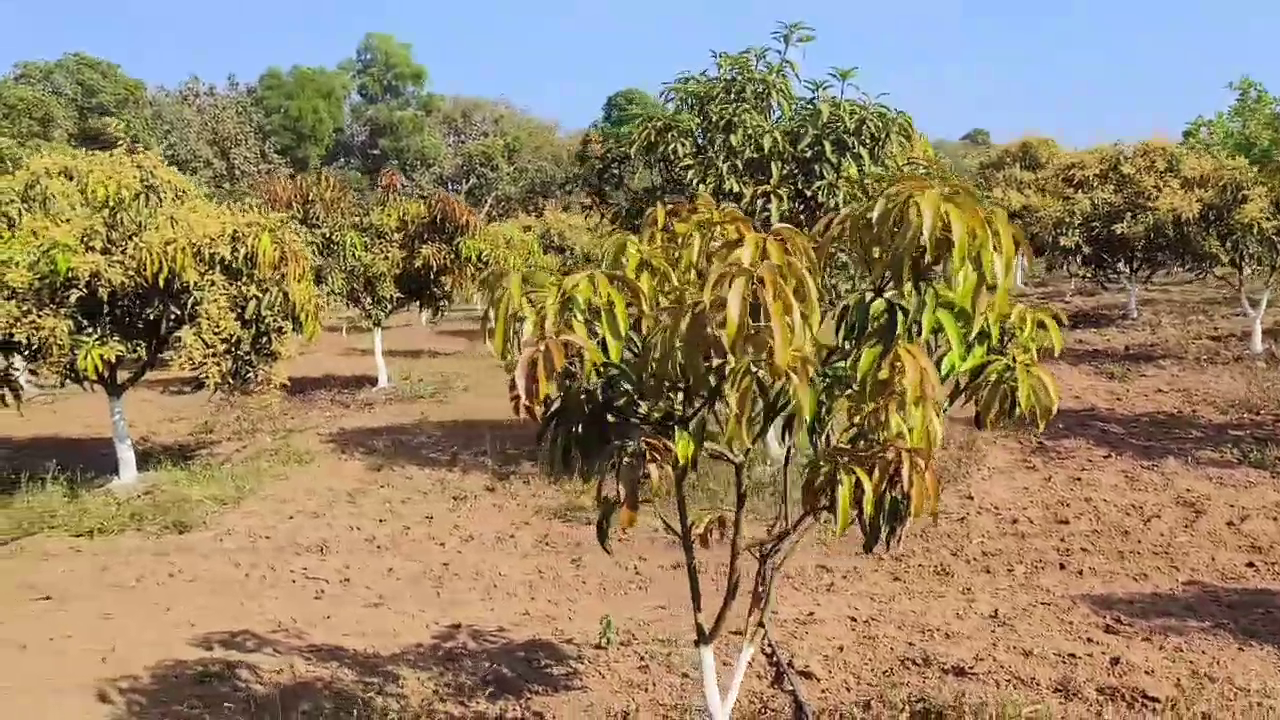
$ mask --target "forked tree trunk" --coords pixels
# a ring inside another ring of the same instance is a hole
[[[741,650],[734,667],[729,686],[721,697],[717,663],[713,645],[699,645],[698,651],[704,697],[710,720],[730,720],[747,671],[756,649],[752,644],[746,643]]]
[[[377,369],[377,381],[376,388],[386,388],[390,386],[389,374],[384,355],[383,346],[383,330],[381,324],[374,326],[372,330],[375,361]]]
[[[1249,344],[1249,350],[1251,354],[1262,355],[1265,351],[1263,328],[1264,316],[1270,297],[1271,289],[1267,288],[1259,299],[1256,306],[1250,304],[1247,294],[1242,288],[1241,293],[1242,308],[1251,321],[1251,334]]]
[[[109,485],[114,488],[131,487],[137,483],[139,478],[135,447],[130,435],[124,411],[122,394],[108,394],[108,405],[112,428],[112,439],[117,461],[117,476]]]

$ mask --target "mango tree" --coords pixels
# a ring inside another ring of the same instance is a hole
[[[1251,323],[1249,350],[1254,355],[1264,353],[1264,315],[1273,291],[1280,282],[1280,197],[1275,186],[1263,180],[1255,169],[1242,159],[1193,152],[1188,174],[1200,200],[1199,223],[1205,235],[1205,240],[1217,257],[1216,276],[1238,296],[1242,311]]]
[[[454,274],[458,271],[461,239],[479,229],[476,216],[470,208],[451,195],[438,190],[417,198],[385,186],[360,222],[335,262],[346,304],[357,311],[372,329],[374,355],[377,371],[377,388],[386,388],[391,384],[383,351],[383,326],[393,314],[414,305],[426,316],[440,316],[447,310],[456,288]]]
[[[1200,199],[1188,178],[1188,150],[1166,142],[1149,141],[1128,145],[1119,143],[1067,155],[1050,165],[1046,182],[1050,202],[1043,209],[1043,225],[1055,240],[1058,253],[1104,287],[1119,281],[1128,291],[1126,314],[1130,319],[1137,318],[1139,290],[1158,274],[1183,271],[1201,274],[1212,268],[1215,258],[1199,223]]]
[[[0,343],[19,347],[25,356],[62,381],[103,388],[107,397],[118,467],[115,485],[129,485],[138,481],[138,468],[123,405],[124,394],[167,358],[195,372],[208,387],[247,387],[275,379],[271,371],[295,333],[312,333],[318,324],[318,304],[306,242],[278,217],[212,204],[187,180],[147,153],[62,151],[33,156],[16,173],[0,178],[0,273],[6,281],[0,292]]]
[[[1280,206],[1275,200],[1280,193],[1280,99],[1270,93],[1263,84],[1248,76],[1243,76],[1226,87],[1237,95],[1230,106],[1210,117],[1200,116],[1189,123],[1183,134],[1183,144],[1219,158],[1247,163],[1257,176],[1250,179],[1236,167],[1225,174],[1210,173],[1204,177],[1215,191],[1208,203],[1212,215],[1208,220],[1227,272],[1222,277],[1239,293],[1243,313],[1251,320],[1250,353],[1263,353],[1263,317],[1272,293],[1280,281],[1280,239],[1275,224]],[[1254,286],[1258,295],[1251,303],[1248,285]]]
[[[751,659],[762,643],[770,647],[775,585],[786,559],[821,518],[830,518],[839,534],[857,525],[868,551],[893,541],[912,519],[935,514],[940,490],[934,465],[948,408],[960,402],[976,402],[985,427],[1019,415],[1043,425],[1057,409],[1057,387],[1037,362],[1045,344],[1060,350],[1061,340],[1053,315],[1016,304],[1009,295],[1019,235],[999,213],[987,214],[973,193],[961,186],[913,176],[901,179],[873,203],[830,216],[810,235],[782,222],[760,232],[746,213],[703,194],[690,203],[657,206],[646,217],[641,234],[618,241],[599,268],[568,274],[532,270],[492,276],[483,327],[495,353],[514,367],[514,381],[523,410],[541,423],[539,436],[551,468],[597,478],[598,539],[609,553],[613,527],[632,528],[643,505],[672,496],[675,518],[653,509],[659,525],[678,541],[684,558],[705,702],[712,718],[730,717]],[[753,554],[758,564],[740,648],[728,687],[721,693],[715,650],[743,584],[743,560]],[[777,516],[765,531],[748,527],[749,473],[763,463],[781,463],[782,471],[767,497],[780,498]],[[698,555],[720,536],[728,541],[728,578],[719,603],[706,607]],[[836,254],[854,264],[860,287],[839,298],[823,298],[819,276]],[[717,466],[732,474],[732,508],[695,508],[696,489]],[[794,510],[788,499],[795,483],[803,500]]]

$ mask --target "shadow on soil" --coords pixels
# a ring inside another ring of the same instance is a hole
[[[435,332],[441,335],[461,339],[465,341],[482,345],[486,342],[484,335],[478,327],[456,328],[441,328],[436,328]]]
[[[1280,442],[1280,417],[1260,417],[1244,421],[1213,421],[1194,416],[1163,412],[1125,414],[1093,408],[1065,409],[1060,410],[1045,437],[1049,441],[1071,438],[1084,440],[1102,449],[1124,454],[1143,461],[1158,461],[1166,459],[1192,460],[1199,463],[1219,467],[1238,467],[1238,454],[1247,448],[1270,445]]]
[[[298,398],[321,394],[333,394],[352,393],[373,388],[377,382],[373,374],[353,374],[347,375],[325,374],[313,376],[291,376],[283,392],[288,396]],[[146,379],[141,385],[167,395],[188,395],[207,391],[206,387],[196,378],[179,376]],[[387,355],[394,356],[393,351],[387,351]]]
[[[489,472],[502,476],[508,475],[524,465],[536,462],[538,455],[535,443],[537,428],[533,423],[513,418],[509,420],[475,419],[444,421],[421,420],[405,423],[343,429],[328,435],[326,440],[344,454],[363,456],[373,470],[411,466]]]
[[[1059,359],[1069,365],[1098,367],[1110,364],[1138,365],[1155,363],[1170,359],[1170,354],[1157,347],[1138,347],[1124,346],[1119,348],[1111,347],[1084,347],[1076,345],[1067,345]]]
[[[1126,321],[1124,304],[1111,304],[1101,307],[1070,307],[1064,308],[1067,318],[1066,327],[1075,330],[1095,330],[1117,326]]]
[[[1220,632],[1241,640],[1280,648],[1280,591],[1268,588],[1224,586],[1190,580],[1179,591],[1167,592],[1098,594],[1082,596],[1081,600],[1095,612],[1120,624],[1136,623],[1146,628],[1174,635],[1183,635],[1195,632]]]
[[[450,351],[446,352],[429,349],[384,349],[383,353],[386,358],[411,359],[430,359],[449,356],[457,353],[457,351]],[[347,348],[343,353],[347,355],[372,358],[373,350],[365,348]]]
[[[86,489],[100,485],[116,473],[117,467],[113,444],[109,437],[32,436],[28,437],[0,437],[0,495],[12,494],[20,489],[24,480],[40,480],[54,476],[72,482],[75,486]],[[154,443],[140,438],[135,444],[140,469],[147,470],[162,466],[187,465],[198,459],[202,453],[212,447],[212,442],[204,439],[188,439],[176,442]]]
[[[376,377],[371,374],[355,374],[347,375],[325,374],[323,375],[290,377],[285,391],[286,395],[296,398],[316,395],[353,393],[374,388],[377,382]]]
[[[215,632],[196,637],[192,646],[220,656],[189,660],[168,660],[151,667],[144,675],[113,678],[99,687],[98,700],[111,707],[113,720],[166,720],[338,718],[383,719],[414,717],[451,718],[489,717],[517,710],[522,702],[534,696],[568,692],[580,687],[578,654],[570,647],[546,639],[514,639],[502,628],[485,628],[452,624],[437,631],[430,641],[385,654],[336,645],[306,643],[304,638],[266,635],[249,630]]]

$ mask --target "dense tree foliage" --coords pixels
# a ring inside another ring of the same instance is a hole
[[[92,150],[111,149],[127,142],[149,147],[154,141],[154,130],[151,126],[147,91],[144,82],[128,75],[115,63],[79,52],[65,54],[56,61],[26,61],[17,63],[4,81],[27,90],[26,100],[52,103],[55,107],[38,108],[38,121],[55,120],[51,127],[33,129],[48,141],[64,140],[75,146]],[[0,118],[0,128],[18,123],[36,126],[37,119],[13,117],[6,106],[4,118]]]
[[[159,88],[152,96],[153,124],[157,132],[159,152],[167,164],[199,182],[219,196],[231,198],[247,198],[265,178],[283,167],[268,132],[266,122],[249,92],[232,77],[221,87],[192,77],[174,89]]]
[[[518,215],[538,212],[549,203],[560,199],[571,193],[575,173],[572,143],[562,136],[557,126],[525,114],[507,102],[476,98],[455,97],[446,99],[433,121],[443,144],[442,160],[427,173],[430,182],[461,198],[477,210],[484,220],[500,221]]]
[[[645,114],[636,125],[633,152],[651,169],[664,195],[683,196],[704,192],[719,202],[733,202],[757,220],[811,227],[821,215],[868,198],[882,182],[909,162],[919,139],[909,115],[863,95],[853,83],[854,70],[834,68],[824,78],[804,78],[794,55],[814,38],[808,27],[798,23],[779,27],[770,46],[716,55],[713,68],[679,76],[661,93],[666,112]]]
[[[1130,145],[1116,144],[1069,155],[1049,166],[1047,205],[1044,209],[1048,231],[1058,245],[1057,254],[1101,284],[1120,283],[1128,290],[1128,316],[1137,318],[1139,290],[1158,274],[1179,271],[1202,272],[1210,268],[1213,258],[1198,224],[1199,202],[1188,179],[1189,165],[1188,151],[1174,144],[1152,141]]]
[[[258,80],[253,94],[254,100],[265,119],[268,136],[294,169],[299,171],[314,170],[326,162],[345,128],[347,99],[350,93],[351,81],[345,72],[326,68],[295,65],[287,71],[275,67],[267,69]]]

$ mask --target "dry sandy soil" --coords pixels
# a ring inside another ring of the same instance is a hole
[[[599,550],[581,494],[513,470],[534,430],[510,419],[505,380],[467,322],[456,319],[429,330],[404,317],[388,335],[391,363],[411,387],[433,384],[437,391],[374,396],[367,334],[329,332],[291,363],[291,390],[271,422],[218,406],[161,376],[128,399],[135,433],[151,449],[176,451],[200,422],[229,436],[288,435],[311,459],[187,534],[96,538],[29,537],[0,547],[0,718],[31,718],[693,717],[698,698],[686,589],[674,543],[643,527],[617,543],[613,558]],[[1245,323],[1215,291],[1170,285],[1150,292],[1142,320],[1122,322],[1117,295],[1054,296],[1073,317],[1068,353],[1053,366],[1064,392],[1061,413],[1045,435],[964,433],[950,454],[941,519],[915,527],[893,553],[869,557],[818,532],[790,567],[778,614],[779,632],[824,716],[882,715],[892,700],[915,700],[918,717],[1027,715],[1051,709],[1055,717],[1275,717],[1280,703],[1280,373],[1274,356],[1264,364],[1241,358]],[[31,405],[25,416],[0,415],[0,463],[30,467],[51,460],[100,468],[110,451],[103,398],[74,391]],[[753,669],[741,705],[743,717],[782,717],[787,709],[761,666]],[[616,628],[616,643],[597,643],[606,615]]]

